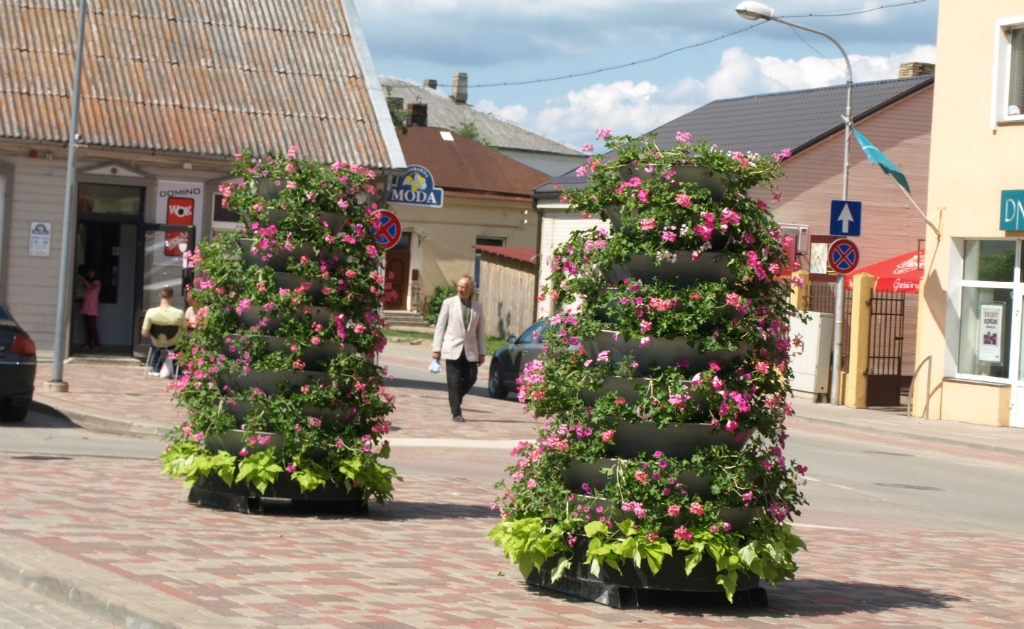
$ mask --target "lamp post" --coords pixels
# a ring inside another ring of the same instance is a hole
[[[740,3],[735,10],[742,18],[754,21],[759,20],[773,21],[823,36],[836,45],[844,57],[847,69],[847,95],[845,116],[844,151],[844,160],[842,186],[842,200],[848,201],[850,127],[852,120],[852,67],[847,54],[839,42],[824,32],[774,17],[774,9],[760,2],[749,0]],[[831,379],[831,405],[839,405],[840,364],[842,337],[842,326],[845,286],[845,275],[838,275],[835,293],[834,320],[833,361]]]
[[[68,279],[70,262],[72,197],[75,178],[75,159],[78,140],[77,136],[83,54],[83,48],[87,0],[80,0],[79,9],[76,53],[70,121],[64,209],[62,227],[62,244],[59,277],[52,379],[45,383],[47,390],[61,392],[68,391],[68,385],[63,380],[63,365],[67,331],[66,316],[68,297]]]

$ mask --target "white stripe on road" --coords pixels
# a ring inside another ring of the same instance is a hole
[[[819,529],[831,530],[848,531],[858,531],[859,529],[840,527],[810,524],[806,523],[798,522],[794,522],[794,526],[802,528]]]
[[[389,440],[392,448],[400,447],[419,448],[442,448],[475,449],[502,450],[509,451],[521,442],[517,440],[483,440],[440,438],[394,438]]]

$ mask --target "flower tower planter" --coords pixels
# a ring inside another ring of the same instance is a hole
[[[296,148],[258,161],[247,152],[239,156],[233,172],[245,181],[237,186],[221,186],[229,208],[241,215],[241,228],[203,243],[187,259],[195,274],[191,292],[197,303],[197,324],[177,349],[183,376],[173,384],[178,403],[187,409],[187,420],[170,435],[171,444],[162,457],[167,475],[185,478],[192,502],[245,512],[261,511],[268,498],[321,510],[362,512],[370,498],[382,503],[391,498],[395,470],[381,462],[389,456],[387,415],[393,410],[393,399],[383,388],[385,374],[373,360],[386,344],[378,311],[390,286],[378,269],[373,171],[339,162],[330,166],[298,158]]]
[[[578,174],[590,174],[587,188],[565,193],[573,211],[610,218],[612,226],[577,232],[549,260],[556,313],[541,358],[527,365],[520,382],[520,401],[543,423],[536,442],[524,442],[512,452],[519,458],[498,502],[502,520],[489,535],[532,583],[619,607],[635,603],[637,591],[722,592],[731,600],[738,591],[753,603],[766,601],[759,581],[777,582],[795,576],[794,553],[804,545],[788,524],[804,501],[799,489],[803,470],[784,456],[789,371],[789,283],[778,279],[787,263],[782,235],[756,189],[770,193],[786,151],[772,157],[722,152],[680,134],[674,147],[658,147],[652,138],[612,137],[605,131],[608,158],[592,157]]]

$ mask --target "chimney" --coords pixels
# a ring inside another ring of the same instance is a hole
[[[456,102],[462,104],[466,104],[468,95],[468,82],[467,73],[463,72],[454,73],[452,88],[452,99]]]
[[[427,105],[423,103],[409,103],[408,108],[411,113],[408,124],[412,126],[427,126]]]
[[[423,81],[423,86],[428,88],[435,89],[437,88],[437,80],[433,79],[427,79]]]
[[[935,74],[935,64],[919,62],[900,63],[898,78],[905,78]]]

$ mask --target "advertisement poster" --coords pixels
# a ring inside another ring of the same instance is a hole
[[[203,184],[192,182],[159,181],[157,187],[157,201],[156,218],[157,222],[175,225],[187,225],[198,226],[202,224],[201,217],[202,201],[204,188]],[[167,231],[163,255],[170,257],[181,257],[188,247],[188,232]],[[198,242],[198,229],[195,236]]]
[[[980,317],[978,355],[979,362],[1002,363],[1001,356],[1001,345],[1003,330],[1004,302],[980,304]]]
[[[30,222],[30,231],[29,256],[35,256],[46,257],[50,256],[51,227],[51,223],[47,222]]]

